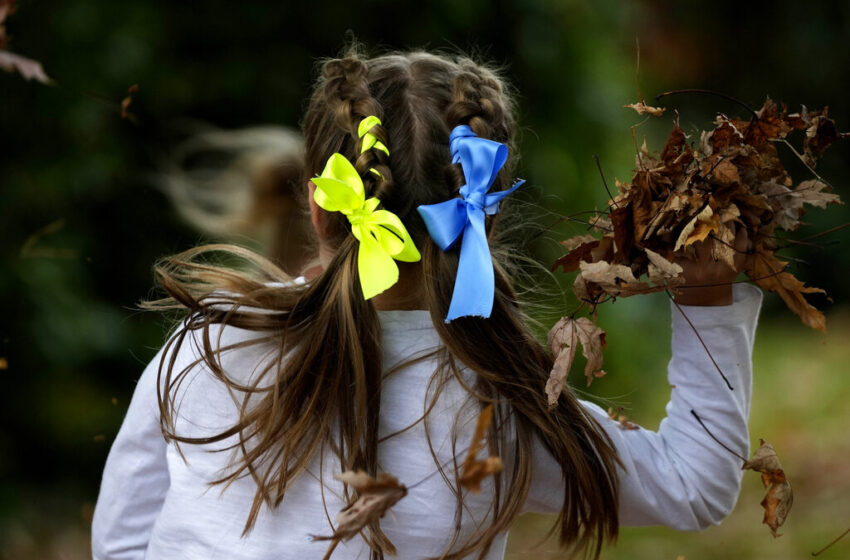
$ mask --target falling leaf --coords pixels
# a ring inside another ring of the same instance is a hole
[[[8,362],[6,358],[4,357],[0,357],[0,370],[7,370],[8,368]]]
[[[623,105],[624,108],[630,108],[636,111],[640,115],[647,113],[653,116],[661,117],[666,110],[666,108],[662,108],[654,107],[646,105],[644,101],[642,100],[637,103]]]
[[[555,359],[545,389],[548,400],[548,406],[551,408],[555,407],[564,388],[566,380],[575,358],[578,342],[578,338],[575,319],[568,317],[563,317],[550,330],[547,337],[549,347]]]
[[[627,417],[624,415],[614,411],[613,407],[608,408],[608,414],[609,418],[617,422],[620,429],[625,430],[639,430],[640,426],[629,421]]]
[[[548,343],[555,360],[545,388],[550,408],[556,406],[559,396],[565,387],[566,379],[574,361],[578,344],[582,345],[582,354],[586,359],[585,373],[588,387],[594,378],[602,377],[606,373],[601,369],[603,361],[602,350],[606,343],[606,333],[589,319],[585,317],[574,319],[570,317],[562,317],[548,333]]]
[[[763,522],[768,525],[774,537],[780,536],[776,531],[785,521],[793,502],[793,492],[774,449],[771,444],[762,439],[760,447],[749,460],[745,462],[742,468],[760,472],[764,486],[769,487],[768,491],[761,504],[765,510]]]
[[[459,479],[461,486],[476,494],[481,492],[481,484],[484,479],[502,470],[502,463],[499,457],[491,456],[481,460],[477,459],[477,454],[486,447],[486,432],[492,421],[493,405],[491,404],[484,408],[478,418],[472,440],[466,457],[461,467],[461,475]]]
[[[46,74],[40,62],[5,50],[0,50],[0,68],[11,73],[17,73],[27,80],[34,80],[44,84],[51,85],[53,82],[50,77]]]
[[[131,104],[133,99],[133,95],[139,91],[139,87],[137,83],[128,88],[128,93],[126,97],[122,100],[121,105],[121,119],[128,119],[132,116],[129,112],[129,108]]]
[[[361,470],[355,471],[346,471],[333,477],[352,487],[358,494],[358,498],[348,506],[339,512],[336,519],[336,528],[333,534],[329,536],[310,536],[315,541],[329,540],[334,541],[329,548],[329,554],[339,541],[347,540],[356,535],[369,524],[382,518],[387,510],[407,495],[407,488],[399,482],[397,478],[387,473],[380,473],[377,480]],[[391,554],[395,551],[384,551]]]

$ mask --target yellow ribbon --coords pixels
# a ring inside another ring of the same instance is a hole
[[[398,280],[398,268],[394,260],[409,262],[419,261],[421,257],[409,234],[398,216],[387,210],[376,210],[381,203],[376,197],[366,198],[362,179],[348,159],[339,153],[334,153],[329,159],[321,175],[311,180],[316,186],[313,198],[319,206],[328,211],[338,211],[346,215],[351,224],[352,232],[359,242],[358,255],[358,270],[364,298],[369,299],[393,286]]]
[[[379,141],[376,136],[370,133],[369,130],[374,126],[383,124],[376,116],[372,115],[361,120],[358,127],[358,136],[362,139],[361,152],[362,154],[373,147],[384,152],[389,156],[389,151],[385,144]]]

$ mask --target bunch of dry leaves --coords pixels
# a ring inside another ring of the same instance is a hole
[[[779,230],[794,231],[800,226],[800,219],[806,212],[805,204],[822,208],[842,202],[813,168],[826,148],[849,133],[839,133],[833,120],[827,117],[827,108],[817,111],[802,110],[792,114],[769,99],[747,120],[718,115],[713,130],[701,132],[698,144],[690,142],[675,118],[672,131],[660,154],[651,154],[645,142],[636,155],[636,169],[630,183],[617,183],[619,194],[608,202],[609,211],[589,220],[600,236],[582,235],[563,241],[569,252],[552,265],[566,272],[579,271],[573,290],[582,301],[595,305],[606,299],[665,290],[681,283],[681,268],[676,261],[693,256],[694,244],[712,239],[712,257],[736,269],[734,241],[739,230],[746,229],[749,240],[746,277],[768,291],[776,291],[807,326],[825,331],[825,317],[807,301],[804,295],[823,291],[806,285],[785,269],[788,264],[776,256]],[[794,130],[805,130],[802,154],[797,153],[816,177],[795,184],[778,157],[777,143],[793,148],[786,138]],[[661,114],[662,110],[638,104],[629,105],[640,113]]]
[[[594,216],[588,222],[595,233],[576,236],[561,242],[569,251],[552,265],[567,272],[579,271],[572,288],[579,300],[593,308],[610,299],[674,289],[683,283],[681,261],[694,258],[696,243],[710,242],[712,257],[737,271],[735,240],[741,230],[747,231],[746,267],[739,271],[765,290],[777,292],[806,325],[824,332],[825,316],[805,299],[806,294],[823,293],[822,289],[805,285],[786,269],[788,263],[777,256],[781,232],[798,230],[807,205],[823,208],[842,201],[814,170],[818,159],[829,146],[849,133],[840,133],[825,109],[813,112],[805,108],[792,115],[769,99],[746,120],[719,114],[712,130],[701,132],[698,143],[689,140],[675,117],[673,129],[659,155],[650,153],[645,141],[636,155],[636,168],[630,183],[617,183],[619,193],[608,202],[608,211]],[[584,372],[588,383],[605,373],[601,368],[605,333],[589,318],[564,317],[549,332],[549,343],[556,360],[546,391],[551,407],[557,402],[580,343],[588,364]],[[815,177],[795,184],[779,158],[777,147],[781,142],[798,155]],[[797,152],[786,138],[794,130],[804,130],[803,152]],[[658,117],[665,110],[638,103],[625,106]]]

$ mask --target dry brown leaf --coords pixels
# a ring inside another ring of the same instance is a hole
[[[603,358],[602,351],[606,343],[606,333],[594,323],[586,317],[582,317],[576,320],[576,329],[579,340],[582,346],[582,354],[586,358],[585,375],[587,379],[587,385],[589,387],[594,378],[598,378],[603,376],[607,373],[602,369]]]
[[[578,338],[575,319],[563,316],[553,327],[549,332],[547,337],[549,347],[555,359],[545,389],[550,409],[556,406],[560,395],[563,390],[570,370],[575,358],[578,342]]]
[[[311,535],[311,539],[318,541],[329,540],[334,541],[330,546],[327,557],[339,541],[347,540],[356,535],[367,525],[383,517],[386,511],[407,494],[407,489],[404,485],[399,483],[397,478],[386,473],[380,473],[377,480],[361,470],[355,471],[346,471],[333,477],[352,487],[359,495],[357,499],[338,514],[336,520],[336,528],[333,534],[329,536],[317,536]],[[386,553],[393,553],[386,549]]]
[[[785,104],[780,106],[768,98],[756,114],[741,118],[718,114],[713,130],[700,132],[698,146],[693,145],[678,123],[678,113],[661,153],[650,152],[645,139],[636,152],[634,173],[630,182],[616,181],[617,195],[609,203],[609,218],[600,217],[596,230],[602,234],[600,238],[574,238],[567,243],[569,252],[554,263],[566,272],[580,270],[572,286],[577,298],[593,307],[609,299],[659,291],[676,281],[659,268],[659,261],[651,259],[648,250],[672,263],[694,257],[693,244],[709,242],[711,257],[738,271],[734,261],[741,256],[735,248],[738,231],[747,231],[746,275],[765,289],[777,291],[790,309],[799,315],[805,324],[820,330],[826,328],[822,314],[806,302],[804,295],[820,291],[796,279],[776,257],[778,230],[795,231],[809,206],[823,208],[842,203],[822,179],[795,182],[779,160],[778,141],[787,142],[786,137],[794,131],[805,131],[803,158],[812,166],[830,144],[846,137],[827,116],[827,109],[788,114]],[[630,108],[640,111],[640,103]]]
[[[749,460],[745,462],[742,468],[760,472],[764,486],[770,488],[760,505],[765,509],[763,523],[768,525],[774,537],[778,537],[777,529],[784,523],[793,503],[793,492],[774,449],[771,444],[762,439],[760,447]]]
[[[598,239],[592,235],[587,234],[583,235],[578,235],[567,239],[560,242],[569,252],[580,246],[584,244],[590,244],[588,243],[598,242]]]
[[[670,261],[664,257],[650,249],[644,249],[649,259],[648,272],[650,281],[656,284],[665,284],[674,279],[678,279],[684,269],[678,264]]]
[[[555,360],[545,390],[550,408],[555,407],[566,384],[566,379],[574,362],[578,344],[581,344],[583,355],[587,361],[584,372],[589,386],[594,378],[603,377],[606,371],[602,370],[603,356],[602,351],[606,343],[606,333],[589,319],[585,317],[574,319],[570,317],[562,317],[548,333],[548,343]]]
[[[484,479],[503,470],[500,457],[491,456],[481,460],[477,459],[477,454],[486,447],[486,433],[492,421],[493,405],[491,404],[484,408],[478,418],[472,441],[464,461],[461,467],[461,474],[459,481],[462,487],[476,494],[481,492],[481,484]]]
[[[663,115],[667,108],[662,108],[654,107],[646,105],[644,101],[642,100],[637,103],[623,105],[624,108],[630,108],[636,111],[640,115],[644,114],[648,114],[659,117]]]
[[[4,370],[8,369],[8,362],[6,358],[4,357],[0,357],[0,370]]]
[[[824,315],[813,306],[807,302],[803,294],[820,293],[826,293],[821,289],[807,286],[788,272],[783,272],[787,263],[779,260],[772,254],[757,253],[752,261],[752,268],[746,272],[755,283],[766,290],[777,292],[786,304],[788,308],[799,316],[804,324],[822,332],[826,332],[826,324]]]
[[[838,195],[830,192],[822,192],[829,188],[827,184],[817,179],[813,179],[802,182],[795,188],[793,192],[802,203],[812,205],[821,208],[825,208],[830,204],[843,204]]]
[[[691,245],[694,243],[705,240],[709,234],[719,229],[719,220],[714,214],[713,210],[709,205],[705,205],[705,207],[685,225],[678,238],[674,247],[674,251],[677,251],[683,247]]]
[[[640,426],[629,421],[627,416],[614,411],[613,407],[609,407],[608,412],[609,418],[617,422],[620,429],[625,430],[639,430]]]
[[[601,261],[590,263],[582,261],[580,264],[582,275],[586,281],[592,282],[601,285],[603,289],[608,288],[613,292],[617,291],[623,282],[630,283],[636,283],[637,279],[629,267],[618,264],[611,264],[605,261]]]
[[[129,109],[133,99],[133,95],[139,91],[139,87],[137,83],[128,88],[128,93],[122,101],[121,104],[121,119],[129,119],[131,116]]]

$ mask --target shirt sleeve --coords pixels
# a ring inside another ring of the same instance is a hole
[[[733,305],[715,307],[673,306],[672,358],[668,367],[668,379],[672,389],[671,398],[666,407],[666,415],[657,432],[644,429],[624,430],[599,406],[581,401],[586,410],[600,423],[613,442],[623,466],[617,469],[620,486],[620,523],[627,526],[664,525],[683,530],[698,530],[720,523],[733,509],[739,493],[742,475],[742,461],[715,441],[700,424],[692,412],[696,413],[715,437],[741,456],[749,456],[748,418],[752,391],[752,348],[762,296],[760,289],[747,284],[734,285]],[[555,513],[561,510],[563,494],[552,490],[563,483],[561,468],[540,441],[536,440],[534,446],[534,476],[526,506],[527,511]],[[728,387],[718,369],[723,372],[732,388]]]
[[[144,558],[150,535],[168,490],[170,481],[166,457],[167,444],[160,430],[160,415],[157,400],[157,384],[158,370],[163,351],[162,349],[144,371],[136,387],[125,418],[108,456],[92,523],[92,552],[94,560],[139,560]]]

